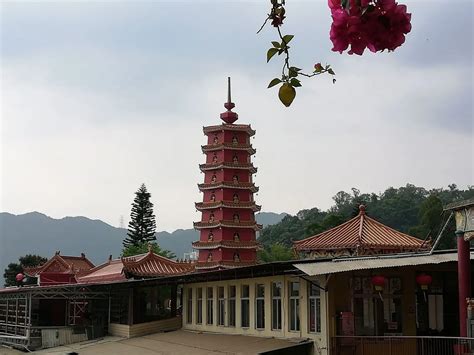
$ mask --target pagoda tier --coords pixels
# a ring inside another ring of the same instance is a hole
[[[225,124],[204,127],[203,132],[207,137],[207,143],[201,147],[206,157],[205,163],[199,166],[204,175],[204,182],[198,185],[199,189],[203,194],[203,201],[196,203],[196,207],[201,213],[201,221],[194,223],[194,228],[200,231],[200,240],[193,243],[193,247],[199,251],[199,257],[196,266],[196,270],[203,270],[231,268],[256,264],[256,253],[259,246],[256,240],[256,231],[261,230],[262,226],[256,223],[254,214],[262,208],[256,204],[252,195],[259,190],[254,184],[252,177],[257,170],[251,162],[251,157],[256,151],[250,143],[250,139],[256,132],[248,125],[233,123],[238,119],[238,115],[230,110],[235,106],[230,100],[230,81],[228,101],[225,105],[227,111],[220,115]]]

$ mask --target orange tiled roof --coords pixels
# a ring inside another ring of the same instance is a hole
[[[424,249],[429,247],[429,243],[424,243],[419,239],[395,230],[369,217],[365,213],[365,206],[361,205],[358,216],[340,225],[314,236],[294,242],[294,248],[298,251],[332,250],[341,249],[355,249],[359,248],[366,249],[391,250],[407,250]]]
[[[97,266],[89,271],[86,275],[78,277],[78,283],[97,283],[118,281],[122,281],[127,280],[123,272],[123,264],[121,259],[109,259],[107,262]]]
[[[23,269],[26,275],[34,277],[41,273],[46,272],[55,272],[77,274],[82,274],[89,271],[90,269],[94,268],[94,264],[82,254],[79,257],[75,256],[62,256],[58,250],[54,256],[45,263],[37,267],[29,267]]]
[[[138,256],[126,257],[122,258],[123,268],[125,273],[135,276],[154,277],[185,274],[194,271],[194,265],[189,262],[178,262],[153,253],[151,251],[146,254]]]

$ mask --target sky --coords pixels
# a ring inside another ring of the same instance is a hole
[[[287,19],[282,29],[285,34],[294,34],[291,51],[293,64],[308,71],[317,62],[330,63],[337,74],[337,83],[333,85],[328,75],[304,81],[291,108],[286,108],[278,101],[276,88],[267,89],[268,82],[280,72],[281,58],[266,63],[266,51],[277,34],[271,26],[256,34],[268,11],[268,1],[209,1],[149,1],[1,2],[0,155],[0,210],[16,214],[38,211],[55,218],[82,215],[118,226],[122,217],[127,224],[135,191],[144,182],[152,195],[159,230],[187,229],[200,218],[193,203],[203,199],[196,185],[204,179],[197,166],[205,161],[200,146],[206,142],[201,127],[220,123],[219,114],[224,111],[227,77],[232,76],[232,94],[241,123],[249,123],[258,132],[252,142],[257,151],[253,162],[259,169],[254,181],[261,188],[256,198],[263,211],[295,213],[304,208],[330,208],[335,193],[355,187],[364,192],[382,192],[390,186],[399,187],[409,183],[428,188],[443,187],[455,182],[461,188],[474,184],[473,98],[473,3],[469,0],[404,0],[412,17],[412,30],[403,46],[391,53],[365,53],[362,57],[332,52],[329,37],[330,13],[325,1],[287,1]]]

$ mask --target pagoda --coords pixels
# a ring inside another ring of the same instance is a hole
[[[200,231],[200,240],[193,243],[193,247],[199,251],[199,256],[195,270],[225,269],[255,264],[258,245],[255,233],[263,227],[255,222],[255,212],[259,211],[261,206],[256,205],[253,195],[259,189],[254,185],[252,177],[257,171],[251,161],[251,157],[256,151],[250,143],[250,137],[254,136],[255,132],[250,125],[233,123],[238,119],[238,114],[231,110],[236,106],[231,101],[230,77],[228,80],[228,99],[224,106],[228,110],[220,115],[223,124],[204,127],[203,131],[207,138],[207,144],[201,147],[207,161],[199,166],[204,175],[204,183],[198,185],[199,189],[203,194],[203,202],[196,203],[196,209],[202,213],[201,222],[194,222],[194,228]]]

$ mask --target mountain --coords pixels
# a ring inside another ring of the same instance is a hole
[[[116,258],[120,255],[123,240],[127,230],[114,227],[100,220],[94,220],[84,217],[67,217],[60,219],[54,219],[38,212],[32,212],[26,214],[16,215],[8,213],[0,213],[0,288],[3,283],[3,271],[10,262],[18,262],[19,257],[28,254],[37,254],[49,258],[58,250],[64,255],[79,255],[82,251],[95,265],[105,261],[111,253]],[[178,258],[182,258],[184,253],[192,251],[191,243],[199,238],[198,232],[192,229],[179,229],[171,233],[165,231],[157,233],[157,240],[161,247],[175,253]],[[263,212],[256,215],[257,221],[265,226],[279,222],[287,214],[278,214],[270,212]]]

